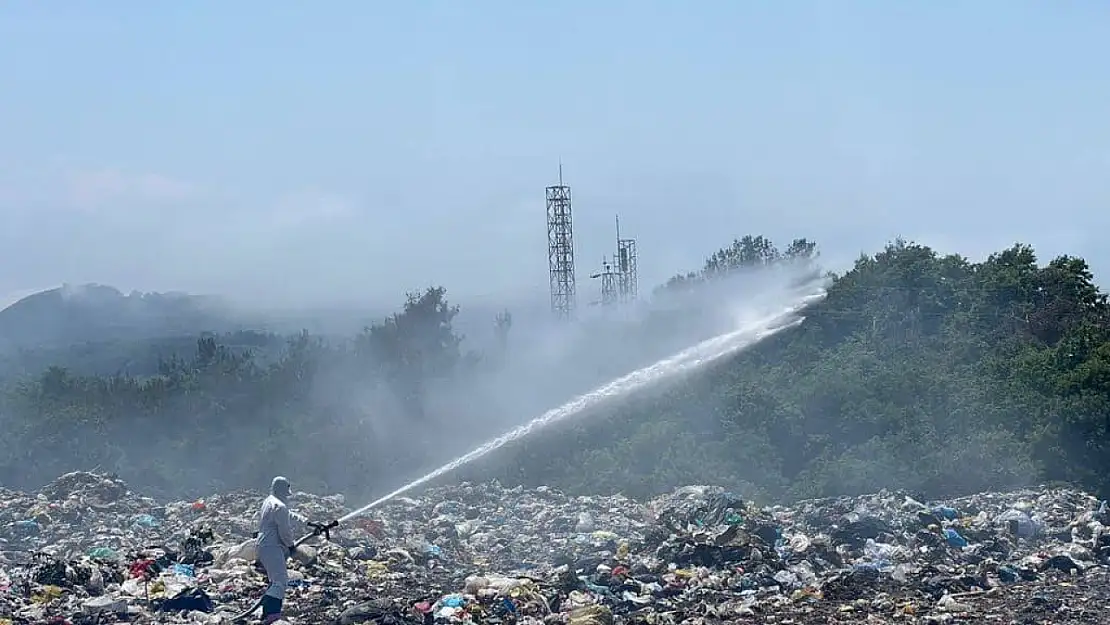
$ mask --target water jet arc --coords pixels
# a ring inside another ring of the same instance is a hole
[[[486,443],[456,459],[340,518],[340,524],[356,518],[398,496],[486,455],[491,452],[538,429],[614,399],[637,391],[651,384],[701,367],[730,354],[740,351],[788,328],[799,325],[805,319],[797,314],[826,295],[822,290],[802,298],[795,304],[737,330],[706,340],[669,357],[620,377],[588,393],[581,395]]]

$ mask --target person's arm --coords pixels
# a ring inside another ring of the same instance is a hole
[[[283,544],[292,552],[295,545],[295,539],[292,532],[290,514],[287,507],[281,506],[276,509],[276,522],[280,539]]]

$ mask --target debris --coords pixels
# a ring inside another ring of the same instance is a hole
[[[479,622],[565,625],[674,624],[686,622],[755,621],[785,623],[1007,621],[1097,622],[1110,588],[1110,535],[1106,505],[1090,496],[1061,488],[988,493],[942,502],[922,502],[901,492],[801,502],[792,506],[760,507],[720,488],[691,485],[643,504],[623,497],[569,496],[550,488],[505,488],[495,482],[430,489],[417,498],[398,498],[301,548],[291,561],[286,620],[291,623],[418,625]],[[0,489],[0,623],[7,625],[46,622],[221,623],[254,601],[267,584],[253,561],[254,518],[262,493],[217,494],[203,500],[163,504],[134,494],[119,479],[90,473],[64,475],[33,495]],[[291,502],[304,534],[309,520],[335,519],[348,511],[341,496],[322,497],[298,493]]]

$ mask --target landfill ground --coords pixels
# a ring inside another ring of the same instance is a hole
[[[758,507],[715,487],[687,487],[645,503],[621,497],[570,497],[549,488],[526,490],[485,483],[432,489],[396,499],[304,546],[292,561],[285,620],[297,624],[565,623],[569,625],[762,623],[791,624],[870,623],[1110,623],[1110,514],[1105,503],[1085,494],[1058,488],[982,494],[943,502],[921,502],[904,493],[886,492],[864,497],[817,500],[786,507]],[[34,494],[0,490],[0,624],[225,623],[263,593],[266,580],[253,563],[252,536],[262,493],[226,493],[195,501],[161,503],[132,492],[118,478],[72,472]],[[342,497],[296,493],[291,503],[301,532],[305,521],[328,521],[349,511]]]

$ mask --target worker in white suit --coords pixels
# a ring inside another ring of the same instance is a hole
[[[294,554],[295,542],[291,525],[291,514],[287,504],[292,490],[286,477],[278,476],[272,479],[270,495],[264,500],[261,507],[257,545],[258,559],[264,568],[270,584],[262,600],[262,616],[264,625],[281,619],[282,606],[288,583],[286,560]]]

